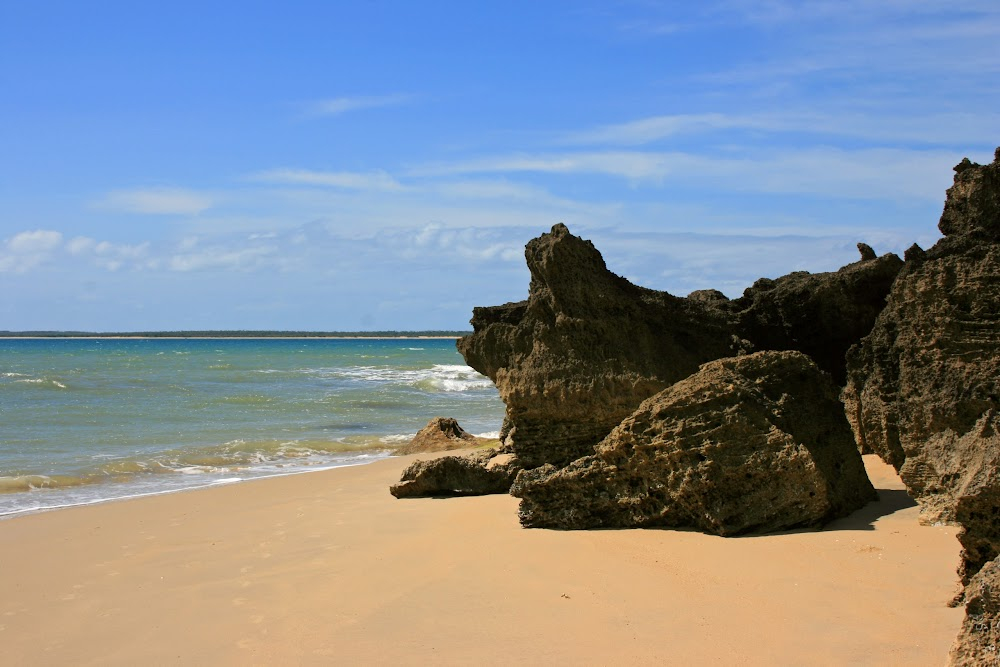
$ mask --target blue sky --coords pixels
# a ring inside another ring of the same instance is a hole
[[[756,278],[798,270],[827,271],[857,259],[856,242],[865,241],[881,253],[934,244],[944,192],[961,157],[988,163],[1000,139],[1000,6],[993,0],[913,1],[518,2],[48,2],[0,4],[0,329],[160,330],[165,329],[413,330],[467,328],[472,307],[523,299],[528,291],[523,244],[560,221],[596,244],[612,270],[640,284],[678,294],[712,287],[736,297]]]

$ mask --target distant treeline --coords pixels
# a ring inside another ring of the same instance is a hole
[[[428,331],[360,331],[356,332],[278,331],[227,330],[213,330],[209,331],[162,331],[140,332],[93,332],[71,331],[0,331],[0,337],[21,338],[91,338],[112,337],[135,338],[409,338],[432,337],[461,337],[473,333],[469,331],[432,330]]]

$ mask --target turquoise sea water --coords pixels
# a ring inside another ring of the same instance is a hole
[[[389,455],[434,416],[453,416],[470,433],[496,436],[503,418],[503,405],[492,382],[465,365],[452,340],[418,339],[81,339],[0,340],[0,517],[36,510],[372,461]]]

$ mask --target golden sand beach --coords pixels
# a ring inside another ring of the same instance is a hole
[[[7,665],[125,665],[148,664],[276,665],[316,664],[469,665],[942,665],[961,622],[964,610],[946,607],[955,592],[959,546],[952,527],[918,525],[917,512],[891,468],[868,456],[865,464],[882,499],[824,529],[731,539],[670,530],[555,531],[522,529],[517,522],[517,500],[507,495],[445,499],[395,500],[387,489],[413,457],[400,457],[366,465],[49,512],[0,521],[0,663]]]

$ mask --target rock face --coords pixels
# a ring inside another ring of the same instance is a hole
[[[594,245],[573,235],[561,224],[527,244],[525,256],[532,277],[527,301],[473,310],[474,333],[457,343],[468,364],[494,381],[508,410],[502,435],[527,468],[548,464],[560,466],[593,452],[593,447],[645,399],[695,372],[701,363],[759,349],[797,349],[814,355],[821,367],[839,379],[844,376],[844,351],[870,330],[901,262],[894,254],[875,259],[870,248],[862,248],[862,260],[835,273],[820,274],[796,273],[779,279],[758,281],[742,298],[732,301],[716,290],[702,290],[684,298],[640,287],[610,272]]]
[[[408,444],[398,448],[397,453],[405,455],[417,453],[447,451],[477,445],[477,438],[464,430],[454,418],[435,417],[422,429],[415,436]]]
[[[733,302],[736,328],[739,336],[753,342],[757,349],[784,350],[798,350],[810,356],[821,369],[830,373],[837,384],[842,386],[846,378],[846,354],[849,348],[870,332],[877,317],[885,305],[885,298],[904,262],[890,252],[879,259],[866,244],[858,244],[863,259],[830,273],[795,272],[774,280],[760,279],[746,290],[743,297]]]
[[[525,468],[550,463],[561,465],[592,452],[594,446],[645,399],[695,371],[701,362],[735,354],[739,348],[722,314],[699,303],[634,285],[607,270],[603,258],[590,242],[574,236],[560,223],[549,233],[528,242],[525,253],[531,276],[528,301],[474,310],[474,333],[458,341],[458,348],[469,365],[492,379],[507,407],[505,435]]]
[[[798,352],[763,352],[705,363],[696,373],[650,398],[608,435],[590,456],[581,458],[560,469],[550,465],[520,473],[511,492],[522,499],[520,514],[523,526],[566,529],[651,526],[688,527],[720,535],[780,530],[818,524],[854,511],[876,497],[838,399],[839,388],[806,356]]]
[[[950,664],[956,667],[1000,667],[1000,560],[995,559],[984,566],[966,587],[966,617],[959,635],[950,653]]]
[[[983,166],[965,160],[956,167],[954,185],[950,188],[938,228],[946,236],[925,253],[915,246],[906,253],[906,262],[870,335],[848,355],[848,382],[842,397],[859,443],[895,466],[910,493],[919,501],[926,521],[957,521],[965,528],[959,539],[963,546],[962,581],[968,581],[985,563],[1000,555],[1000,148],[993,163]]]
[[[424,461],[416,461],[403,471],[400,482],[390,487],[390,493],[397,498],[428,496],[454,496],[495,494],[507,492],[521,467],[513,455],[493,448],[463,456],[446,456]]]

